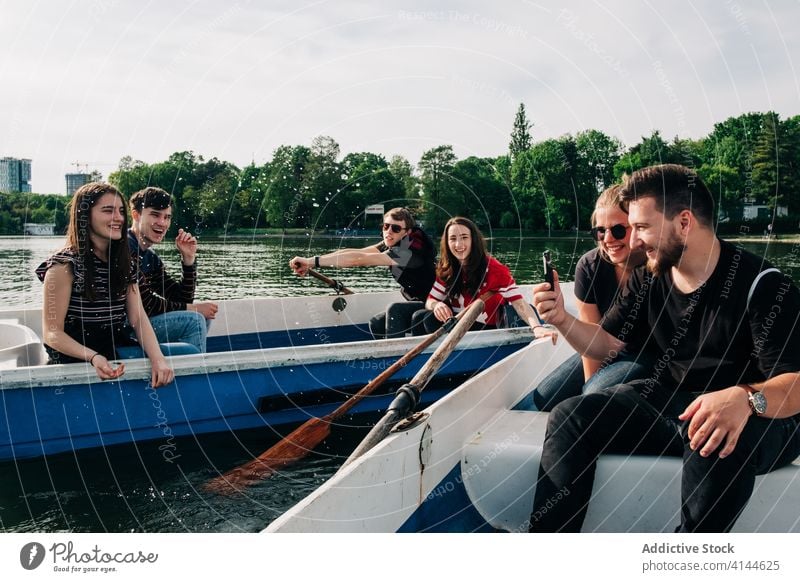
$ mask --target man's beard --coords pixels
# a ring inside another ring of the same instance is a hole
[[[656,259],[648,259],[647,264],[647,270],[656,276],[662,276],[671,268],[678,265],[685,250],[685,246],[682,240],[673,232],[666,243],[657,249],[657,254]]]

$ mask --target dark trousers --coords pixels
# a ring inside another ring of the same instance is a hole
[[[420,333],[415,333],[413,327],[412,318],[415,312],[424,308],[424,302],[418,301],[407,301],[390,304],[384,312],[378,314],[372,318],[369,323],[370,330],[374,338],[378,339],[389,338],[399,338],[404,337],[407,332],[413,335],[420,335],[424,334],[424,330]]]
[[[657,388],[648,390],[644,381],[615,387],[606,391],[570,398],[555,407],[550,415],[542,455],[530,524],[530,532],[579,532],[583,523],[592,491],[597,459],[600,454],[638,454],[683,456],[681,489],[681,532],[726,532],[730,530],[752,494],[755,477],[789,463],[800,454],[800,434],[797,417],[782,419],[751,418],[747,423],[732,454],[724,459],[719,458],[718,451],[705,458],[689,448],[684,426],[676,418],[690,399],[667,401]]]
[[[424,309],[420,309],[413,314],[412,319],[412,323],[413,335],[423,335],[432,333],[441,327],[444,324],[436,318],[432,310]],[[495,326],[486,325],[479,322],[474,322],[469,331],[477,331],[491,329],[495,329]]]

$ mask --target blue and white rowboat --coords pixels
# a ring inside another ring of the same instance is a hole
[[[87,363],[47,366],[41,340],[41,309],[0,309],[0,461],[33,457],[115,444],[254,428],[292,427],[312,417],[326,414],[418,343],[420,338],[373,341],[366,322],[390,303],[403,300],[399,293],[388,292],[340,296],[245,299],[222,301],[208,338],[209,353],[171,358],[176,375],[174,383],[156,390],[149,388],[150,367],[148,360],[130,360],[121,380],[100,381]],[[444,365],[439,375],[452,379],[451,386],[530,343],[533,336],[528,328],[469,333]],[[390,386],[359,403],[352,413],[382,410],[391,399]],[[408,381],[427,359],[424,354],[397,374],[396,382]],[[448,391],[444,388],[425,394],[427,404]]]

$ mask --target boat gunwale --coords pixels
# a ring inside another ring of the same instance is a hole
[[[232,372],[241,372],[254,369],[367,360],[402,356],[421,341],[422,336],[413,336],[405,338],[355,341],[337,343],[279,347],[208,353],[167,357],[177,377]],[[97,377],[92,367],[87,363],[31,366],[0,370],[0,390],[11,390],[48,387],[110,383]],[[469,332],[459,344],[457,351],[507,345],[534,340],[534,333],[529,327]],[[151,373],[150,362],[145,358],[125,360],[126,371],[123,377],[112,382],[149,380]],[[430,353],[436,349],[441,338],[422,353]]]

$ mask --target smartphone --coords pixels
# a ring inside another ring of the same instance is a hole
[[[553,273],[554,269],[551,260],[550,250],[545,250],[542,255],[543,261],[544,278],[545,282],[549,283],[551,290],[554,290],[554,277]]]

